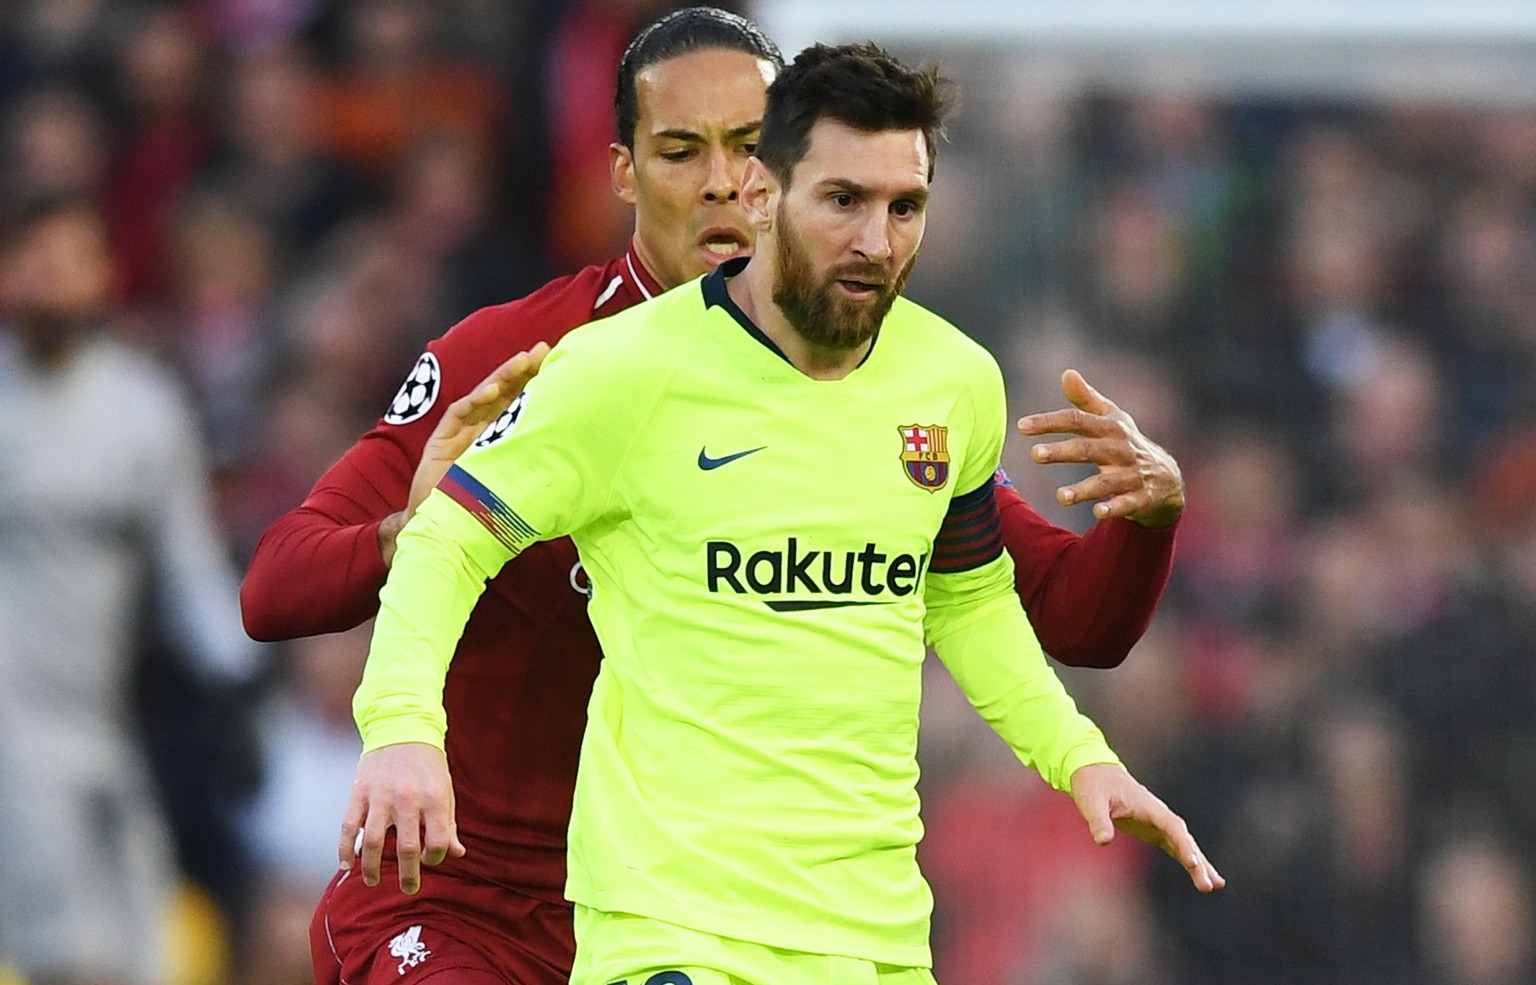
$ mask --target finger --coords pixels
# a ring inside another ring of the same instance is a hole
[[[520,352],[509,358],[494,370],[476,387],[451,405],[444,417],[454,417],[468,423],[490,420],[502,412],[536,374],[549,347],[540,342],[533,350]]]
[[[423,845],[423,863],[429,866],[439,865],[448,857],[460,858],[465,854],[465,850],[457,835],[456,827],[451,810],[438,809],[428,811],[425,821],[425,839]]]
[[[1111,421],[1076,408],[1070,408],[1028,415],[1017,421],[1018,430],[1025,435],[1038,435],[1056,433],[1107,434]]]
[[[1037,463],[1084,463],[1102,466],[1131,464],[1134,457],[1132,450],[1123,442],[1106,437],[1077,437],[1055,442],[1037,444],[1031,448],[1031,456]]]
[[[381,807],[368,810],[366,821],[362,830],[362,848],[361,867],[364,883],[369,887],[377,886],[380,881],[384,842],[391,823],[388,816],[390,812]]]
[[[1138,475],[1128,469],[1110,468],[1070,485],[1059,487],[1056,492],[1056,499],[1063,505],[1091,502],[1098,500],[1131,499],[1134,505],[1142,505],[1150,500],[1151,494],[1140,484]]]
[[[518,392],[537,374],[549,349],[548,345],[542,342],[535,345],[532,349],[516,354],[504,363],[492,374],[491,379],[500,384],[504,393],[508,388],[515,387]]]
[[[1166,817],[1158,818],[1154,823],[1162,831],[1164,839],[1164,850],[1184,867],[1196,888],[1203,892],[1211,892],[1218,888],[1217,881],[1220,877],[1204,855],[1182,819],[1170,811],[1166,811]]]
[[[411,808],[400,812],[396,822],[396,853],[400,889],[407,895],[415,894],[420,889],[420,869],[422,853],[421,821],[419,813]]]
[[[1193,884],[1199,891],[1208,893],[1224,888],[1226,883],[1224,879],[1205,855],[1197,847],[1194,868],[1186,867]]]
[[[1075,369],[1068,369],[1062,374],[1062,391],[1074,405],[1093,415],[1104,416],[1114,413],[1117,409],[1116,405],[1101,394]]]
[[[340,869],[349,870],[353,867],[357,856],[358,835],[366,816],[366,798],[355,787],[346,808],[340,831],[338,846],[338,861]]]
[[[1115,826],[1111,816],[1108,798],[1101,796],[1089,796],[1078,799],[1078,807],[1088,826],[1090,834],[1096,844],[1103,846],[1109,844],[1115,836]]]
[[[1154,496],[1147,490],[1137,490],[1131,492],[1117,495],[1095,504],[1092,511],[1097,520],[1125,518],[1141,513],[1151,505]]]

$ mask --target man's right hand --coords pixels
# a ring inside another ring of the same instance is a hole
[[[415,894],[420,887],[421,865],[436,866],[448,857],[461,858],[467,851],[457,836],[453,788],[444,752],[424,743],[404,743],[375,749],[361,757],[340,833],[338,855],[341,867],[350,871],[357,857],[358,836],[361,831],[361,866],[364,883],[371,887],[380,883],[383,851],[388,829],[395,828],[400,889],[407,894]]]
[[[398,533],[455,462],[498,416],[507,409],[536,374],[550,347],[541,341],[530,350],[516,354],[500,366],[470,392],[453,403],[447,408],[427,442],[412,480],[406,508],[385,518],[377,531],[385,566],[392,564]]]

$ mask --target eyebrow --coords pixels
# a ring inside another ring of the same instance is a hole
[[[670,139],[687,142],[703,143],[707,141],[703,135],[694,131],[683,129],[668,129],[657,132],[652,136],[656,139]],[[730,129],[726,134],[727,140],[738,140],[752,135],[761,129],[761,120],[756,120]]]

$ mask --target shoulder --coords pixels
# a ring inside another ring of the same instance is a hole
[[[700,329],[705,310],[697,281],[628,307],[610,316],[592,321],[568,333],[555,349],[556,353],[581,353],[583,359],[630,365],[669,362],[677,357],[682,341]]]
[[[575,328],[590,321],[608,309],[620,310],[643,297],[622,269],[623,257],[602,266],[595,265],[552,281],[522,298],[478,309],[427,347],[439,356],[488,362],[487,371],[508,357],[541,341],[553,345]]]
[[[152,353],[100,333],[85,341],[77,357],[75,378],[87,391],[103,395],[102,413],[111,419],[100,426],[117,435],[117,439],[140,450],[155,449],[163,451],[192,443],[201,446],[203,413],[185,382],[172,365]]]
[[[886,319],[881,338],[888,333],[897,344],[912,351],[902,353],[909,358],[923,357],[927,366],[941,366],[952,373],[987,382],[1000,377],[1000,371],[994,355],[945,318],[902,296],[897,299]]]
[[[109,381],[117,411],[136,418],[150,417],[184,419],[190,412],[190,399],[182,380],[170,366],[151,354],[106,335],[99,335],[86,342],[80,356],[83,370],[98,380]]]

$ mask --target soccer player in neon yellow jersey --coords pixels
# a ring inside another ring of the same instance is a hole
[[[440,693],[448,657],[485,580],[530,542],[570,534],[592,582],[591,617],[606,655],[589,710],[570,835],[569,897],[577,904],[578,950],[572,985],[929,985],[929,894],[914,859],[920,830],[915,753],[921,664],[931,643],[975,706],[1024,761],[1074,798],[1100,843],[1119,826],[1168,851],[1204,892],[1224,884],[1177,816],[1127,773],[1048,668],[1018,602],[991,489],[1007,421],[1001,377],[992,358],[945,321],[898,296],[919,244],[948,86],[930,70],[911,70],[872,45],[809,48],[771,85],[758,151],[742,183],[742,205],[759,234],[756,255],[566,337],[547,358],[511,430],[486,439],[457,463],[400,536],[355,709],[366,749],[341,837],[348,846],[361,828],[364,872],[376,869],[392,826],[403,868],[456,849]]]

